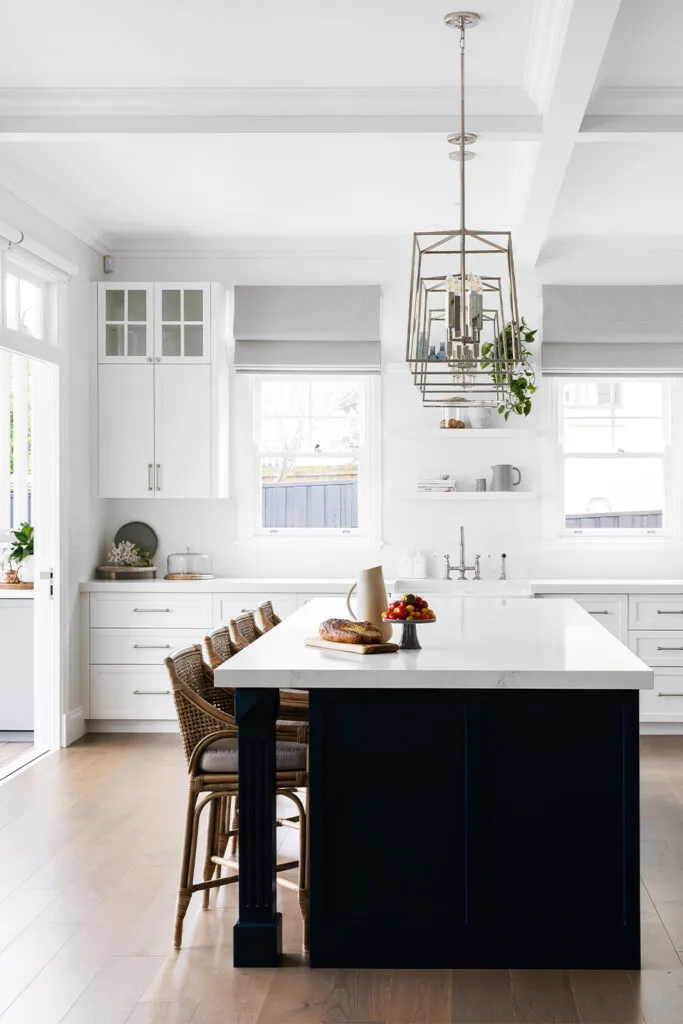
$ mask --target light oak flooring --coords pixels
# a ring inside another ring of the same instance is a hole
[[[0,741],[0,770],[4,774],[10,766],[11,762],[31,749],[34,745],[30,742]]]
[[[183,950],[173,954],[171,941],[186,786],[184,764],[177,736],[98,735],[47,758],[0,787],[0,1021],[4,1024],[329,1024],[366,1021],[375,1024],[537,1024],[683,1024],[683,737],[654,737],[643,740],[642,801],[642,918],[644,953],[643,972],[489,971],[310,971],[299,954],[300,927],[294,894],[279,888],[287,965],[277,970],[233,970],[231,936],[237,895],[234,886],[223,890],[217,906],[203,914],[196,896],[187,914]],[[404,847],[409,877],[413,836],[397,834],[397,848]],[[348,867],[353,870],[354,849],[349,849]]]

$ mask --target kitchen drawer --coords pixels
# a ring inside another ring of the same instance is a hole
[[[628,640],[628,628],[627,621],[628,599],[626,595],[545,594],[541,596],[545,599],[573,599],[619,640],[625,644]]]
[[[149,666],[93,665],[90,670],[90,719],[122,719],[175,720],[176,716],[168,673],[164,666]]]
[[[629,595],[629,625],[631,629],[677,630],[683,629],[683,595]]]
[[[275,613],[283,620],[297,610],[297,595],[293,593],[279,593],[275,594],[263,593],[233,593],[231,594],[217,594],[214,619],[216,626],[225,625],[244,611],[255,610],[261,602],[271,599]]]
[[[129,592],[108,594],[99,592],[90,595],[90,627],[124,628],[131,627],[155,629],[183,628],[202,630],[212,619],[212,595],[195,593],[156,593],[144,592],[133,594]]]
[[[683,721],[683,668],[657,668],[654,674],[654,689],[640,691],[640,721]]]
[[[91,629],[90,634],[90,664],[147,665],[160,665],[168,654],[177,649],[202,642],[204,637],[210,630],[209,625],[191,630],[113,629]]]
[[[644,662],[654,668],[659,667],[683,667],[683,630],[655,631],[637,631],[631,630],[629,636],[629,645],[632,651]]]

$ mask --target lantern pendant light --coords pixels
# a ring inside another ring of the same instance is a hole
[[[471,12],[455,12],[445,15],[445,24],[459,32],[460,94],[460,130],[447,138],[455,147],[449,157],[459,163],[460,227],[452,230],[418,232],[414,234],[406,360],[425,405],[465,407],[498,407],[503,403],[515,373],[521,367],[522,353],[511,234],[507,231],[482,231],[468,228],[466,218],[466,165],[475,155],[469,148],[477,137],[465,131],[465,31],[479,25],[479,15]]]

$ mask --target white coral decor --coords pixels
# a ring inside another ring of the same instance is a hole
[[[118,545],[114,544],[108,554],[107,559],[109,564],[123,567],[125,566],[132,567],[138,566],[144,562],[140,557],[140,553],[137,545],[129,541],[121,541]]]

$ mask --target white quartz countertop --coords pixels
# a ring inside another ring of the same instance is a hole
[[[369,656],[305,647],[304,638],[318,635],[318,624],[326,618],[344,616],[343,603],[334,599],[315,599],[216,670],[216,684],[232,687],[312,688],[389,688],[646,689],[653,687],[653,671],[572,600],[532,601],[522,598],[463,598],[453,602],[434,623],[417,626],[423,650]]]
[[[598,593],[602,594],[617,593],[683,593],[683,580],[669,579],[634,580],[626,579],[547,579],[547,580],[531,580],[531,593],[536,594],[548,593],[553,594],[583,594]]]
[[[0,599],[23,600],[32,600],[34,596],[34,593],[33,589],[26,589],[16,590],[7,588],[7,589],[0,587]]]
[[[345,579],[323,578],[233,578],[217,577],[209,580],[181,581],[159,579],[155,580],[121,581],[96,580],[81,582],[80,587],[81,592],[139,592],[158,593],[162,592],[233,593],[284,593],[301,591],[307,593],[346,593],[353,582],[353,578]],[[387,589],[392,589],[394,580],[386,580]]]

